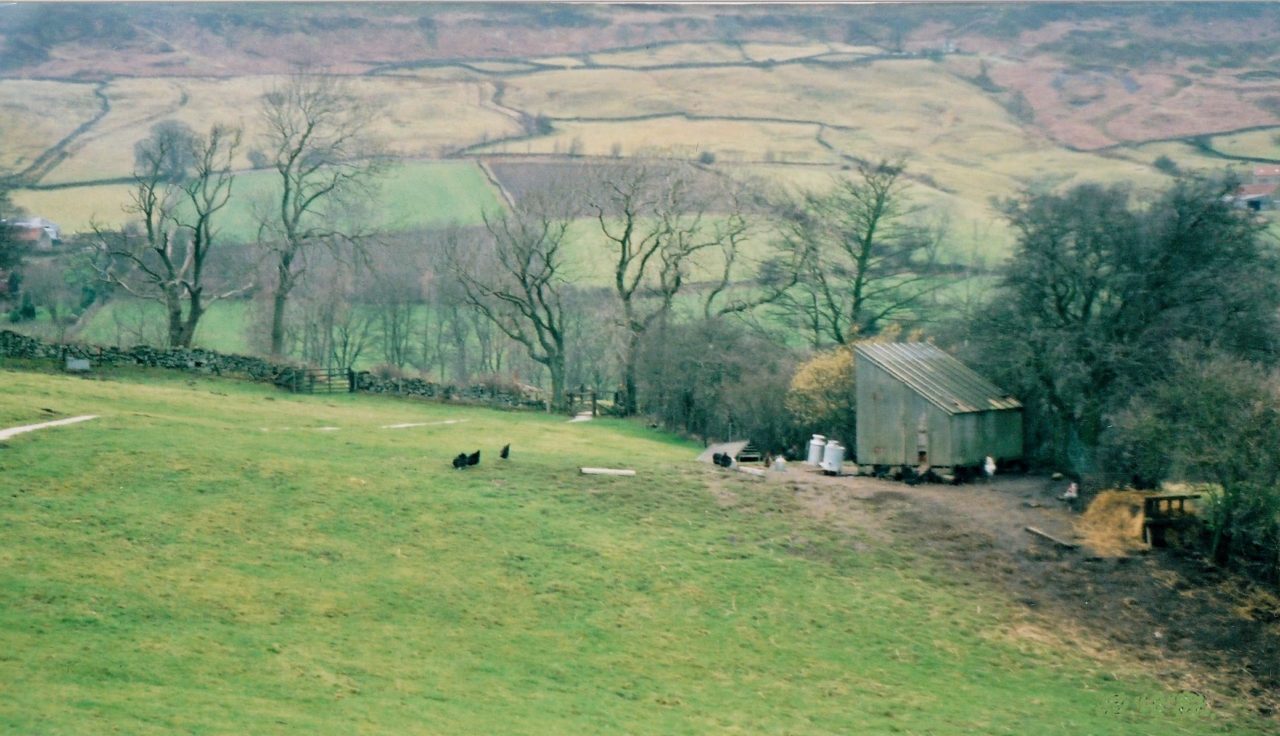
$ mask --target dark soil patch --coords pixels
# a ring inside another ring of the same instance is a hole
[[[1280,611],[1275,594],[1231,573],[1215,569],[1196,556],[1169,550],[1156,550],[1127,557],[1101,557],[1086,547],[1067,551],[1025,532],[1025,526],[1035,526],[1061,539],[1074,540],[1075,515],[1054,500],[1061,486],[1032,476],[1001,479],[992,484],[955,487],[930,485],[913,487],[866,478],[829,479],[806,474],[799,486],[816,490],[843,486],[847,496],[858,499],[856,512],[863,524],[876,524],[899,540],[907,540],[936,564],[955,572],[958,578],[975,576],[1004,590],[1009,600],[1021,603],[1047,627],[1080,632],[1141,659],[1173,687],[1249,702],[1262,715],[1280,714]]]

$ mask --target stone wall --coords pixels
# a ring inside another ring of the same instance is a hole
[[[63,362],[68,358],[88,359],[93,366],[137,366],[207,373],[270,383],[284,387],[294,384],[306,368],[293,364],[274,363],[258,357],[230,355],[199,349],[162,349],[144,345],[125,348],[49,343],[8,330],[0,330],[0,357]],[[384,378],[360,371],[356,377],[356,391],[506,408],[544,409],[543,402],[512,387],[494,383],[482,385],[462,386],[436,383],[417,378]]]

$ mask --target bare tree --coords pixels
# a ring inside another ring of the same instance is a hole
[[[269,214],[263,214],[258,241],[269,252],[274,272],[271,313],[270,352],[277,356],[283,354],[285,338],[285,312],[289,296],[305,272],[309,251],[342,243],[358,243],[371,232],[369,227],[344,220],[345,210],[355,201],[368,194],[368,188],[386,163],[369,140],[368,129],[375,112],[365,101],[355,101],[339,78],[301,71],[263,96],[260,111],[265,130],[263,146],[280,183]]]
[[[637,365],[640,343],[646,333],[670,313],[677,295],[687,284],[698,254],[728,246],[735,249],[747,227],[744,217],[715,217],[707,194],[701,190],[692,168],[614,167],[588,192],[588,205],[598,222],[604,245],[612,254],[613,288],[620,305],[620,318],[625,337],[622,353],[622,411],[633,415],[637,407]]]
[[[875,334],[889,321],[918,308],[922,299],[939,286],[933,270],[941,237],[939,229],[926,227],[919,220],[920,212],[904,197],[904,166],[899,161],[860,165],[855,177],[840,181],[827,193],[808,192],[781,206],[785,245],[799,266],[799,283],[777,302],[784,315],[810,335],[812,345],[846,344],[862,336]]]
[[[779,302],[798,281],[804,259],[804,252],[788,248],[786,242],[763,230],[748,213],[763,202],[749,186],[730,185],[719,198],[723,203],[724,214],[720,232],[718,277],[713,280],[703,299],[703,320],[711,320],[728,315],[739,315],[765,305]],[[754,261],[744,256],[744,245],[751,240],[768,238],[773,251],[770,256]],[[744,271],[753,275],[747,278],[742,275]]]
[[[159,302],[166,309],[170,347],[189,347],[201,318],[213,302],[246,291],[249,283],[215,294],[206,293],[208,268],[218,240],[215,220],[230,200],[233,181],[232,162],[241,139],[241,130],[216,123],[205,136],[157,126],[150,137],[138,145],[134,184],[125,211],[138,219],[121,230],[111,232],[95,226],[101,277],[134,296]],[[174,172],[175,161],[190,167],[181,172]]]
[[[373,341],[373,319],[369,311],[356,304],[357,290],[362,264],[345,259],[329,256],[319,260],[312,267],[312,276],[298,293],[308,318],[298,331],[298,335],[303,359],[317,365],[351,367]]]
[[[421,284],[415,269],[384,264],[374,275],[366,301],[376,327],[375,334],[384,362],[401,370],[412,361],[412,340],[415,330],[417,308],[421,302]]]
[[[485,214],[485,225],[489,237],[478,243],[470,242],[460,230],[452,230],[446,241],[448,261],[464,290],[466,302],[509,338],[522,346],[531,359],[545,368],[550,376],[552,409],[565,407],[566,293],[571,290],[564,247],[571,218],[552,214],[544,198],[530,195],[517,204],[511,213]]]

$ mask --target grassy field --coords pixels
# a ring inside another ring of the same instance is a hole
[[[721,162],[758,162],[772,160],[781,163],[830,164],[839,162],[839,156],[817,143],[818,125],[724,120],[691,120],[677,115],[643,121],[593,122],[559,122],[553,134],[534,138],[501,142],[475,149],[478,153],[538,154],[575,154],[600,157],[623,156],[627,157],[696,159],[708,152]]]
[[[989,203],[993,197],[1010,197],[1025,188],[1044,190],[1084,181],[1131,181],[1141,188],[1159,187],[1169,180],[1150,165],[1161,154],[1188,168],[1219,167],[1225,163],[1180,142],[1114,149],[1103,154],[1073,152],[1053,142],[966,79],[979,74],[981,57],[949,56],[941,63],[923,59],[894,59],[843,68],[801,62],[754,68],[749,62],[877,52],[876,48],[828,44],[678,44],[594,54],[592,61],[632,68],[591,68],[572,56],[531,60],[564,68],[508,75],[540,68],[512,61],[481,62],[479,67],[431,66],[347,79],[359,103],[382,109],[372,131],[393,154],[410,159],[384,190],[385,220],[393,227],[413,227],[457,219],[474,222],[476,211],[497,201],[466,164],[446,164],[458,177],[419,161],[520,134],[519,113],[551,117],[551,134],[490,144],[482,153],[695,158],[709,152],[722,164],[741,164],[769,171],[774,183],[828,178],[850,159],[905,158],[941,215],[964,223],[965,232],[1001,230]],[[134,143],[157,121],[173,117],[200,129],[216,119],[245,126],[244,157],[261,142],[256,100],[280,77],[243,76],[228,78],[118,78],[105,85],[112,111],[67,148],[67,155],[43,183],[71,183],[128,175]],[[5,149],[13,162],[27,161],[88,115],[96,101],[84,83],[7,81],[16,98],[37,103],[7,102],[17,124],[2,128],[16,145]],[[107,185],[49,191],[17,191],[14,201],[74,232],[86,230],[92,219],[112,225],[121,223],[125,188]],[[254,232],[251,201],[269,186],[262,174],[245,175],[227,233],[236,238]],[[1268,147],[1271,131],[1215,138],[1224,151],[1257,156]],[[988,239],[983,248],[997,254],[1008,246]],[[675,63],[696,65],[673,69],[645,68]],[[502,107],[492,102],[500,87]],[[732,64],[698,68],[699,63]]]
[[[93,86],[85,83],[72,84],[38,80],[23,80],[8,79],[0,81],[0,155],[0,172],[9,173],[19,171],[28,166],[54,142],[66,136],[98,112],[100,103],[93,93]]]
[[[118,298],[100,306],[93,312],[77,334],[77,339],[85,343],[128,347],[140,343],[163,344],[165,319],[163,306],[156,302]],[[249,354],[253,352],[249,340],[252,303],[244,300],[221,300],[213,304],[200,320],[194,340],[194,346],[220,352],[235,354]]]
[[[359,397],[295,397],[258,386],[129,371],[89,380],[0,369],[0,418],[7,422],[46,420],[52,412],[100,414],[97,421],[15,437],[0,452],[0,730],[17,733],[613,733],[968,733],[1009,734],[1250,733],[1232,714],[1135,705],[1179,702],[1134,661],[1115,651],[1090,656],[1060,643],[999,592],[936,570],[909,548],[824,527],[801,512],[787,486],[725,479],[690,461],[696,448],[621,422],[568,423],[561,418]],[[578,465],[635,465],[637,478],[581,477]],[[481,466],[461,474],[448,468],[451,455],[478,448],[485,453]],[[513,460],[501,464],[492,455],[505,442],[513,443]]]
[[[1225,154],[1251,158],[1280,159],[1280,127],[1270,129],[1220,136],[1214,136],[1210,141],[1213,148]]]
[[[249,167],[248,151],[262,147],[265,130],[257,113],[261,94],[282,80],[278,77],[254,76],[227,79],[177,78],[124,78],[111,81],[104,89],[112,107],[106,116],[67,148],[67,157],[41,181],[45,184],[63,184],[127,176],[132,169],[134,146],[156,122],[168,119],[179,120],[204,133],[213,122],[239,125],[245,132],[237,166]],[[439,157],[456,148],[513,133],[518,129],[512,118],[487,104],[494,91],[488,82],[399,76],[383,76],[352,79],[348,87],[358,104],[381,110],[368,132],[396,155],[412,158]],[[51,145],[73,127],[84,104],[98,105],[86,84],[44,83],[57,98],[39,107],[25,103],[21,107],[69,121],[65,132],[37,127],[20,128],[32,139],[28,147],[38,150]]]
[[[474,161],[405,161],[390,168],[381,180],[381,191],[374,197],[377,204],[374,214],[390,229],[399,229],[443,225],[454,222],[477,224],[482,209],[499,207],[498,195]],[[130,190],[126,184],[86,186],[44,190],[15,190],[11,196],[16,205],[59,223],[65,233],[88,232],[94,222],[110,227],[119,227],[129,219],[122,208],[127,203]],[[233,198],[220,225],[224,238],[247,243],[255,238],[258,228],[255,213],[265,206],[275,190],[276,178],[273,172],[255,171],[239,175],[234,183]]]
[[[642,48],[590,54],[588,58],[593,64],[639,68],[676,64],[703,63],[728,63],[743,62],[745,58],[742,50],[736,45],[720,43],[674,43],[654,45]]]

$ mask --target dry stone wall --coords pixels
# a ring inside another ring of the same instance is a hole
[[[138,366],[206,373],[289,386],[306,368],[299,365],[276,363],[257,357],[224,354],[200,349],[162,349],[144,345],[124,348],[67,343],[49,343],[8,330],[0,330],[0,357],[28,360],[64,362],[69,358],[89,360],[92,366]],[[468,386],[436,383],[417,378],[383,378],[367,372],[356,373],[356,391],[497,407],[543,409],[543,402],[514,388],[494,383]]]

